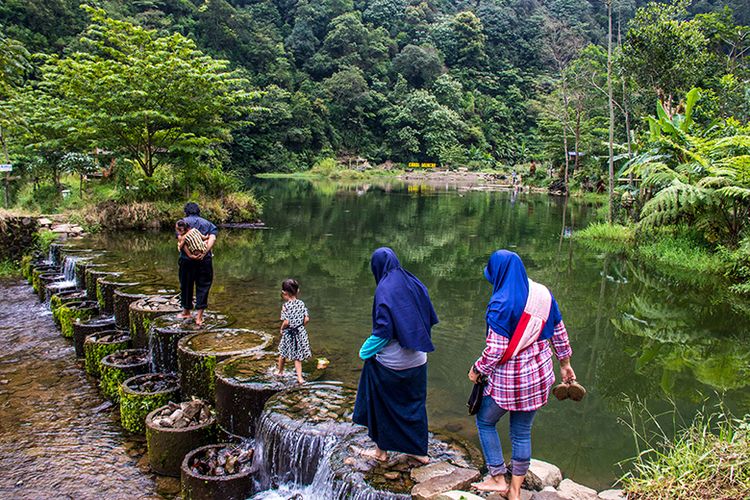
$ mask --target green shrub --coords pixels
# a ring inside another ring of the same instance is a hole
[[[223,206],[227,213],[226,222],[252,222],[258,220],[261,210],[261,204],[253,194],[249,192],[233,192],[223,198]]]
[[[316,162],[310,170],[312,174],[324,176],[329,177],[335,172],[341,169],[341,165],[333,158],[324,158]]]
[[[0,261],[0,278],[15,278],[21,276],[21,271],[20,267],[17,263],[7,260],[3,260],[5,261]]]
[[[42,230],[37,233],[37,239],[36,246],[38,250],[44,254],[48,252],[51,244],[58,240],[59,235],[49,230]]]

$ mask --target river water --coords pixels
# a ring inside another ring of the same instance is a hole
[[[298,279],[312,319],[308,329],[315,356],[330,358],[329,377],[355,384],[359,374],[358,346],[369,334],[373,282],[368,257],[377,246],[392,246],[405,266],[427,284],[441,321],[432,332],[437,351],[430,355],[428,401],[430,425],[476,442],[476,430],[464,407],[470,388],[465,372],[482,350],[484,338],[484,309],[491,290],[481,273],[491,251],[505,247],[521,254],[531,278],[549,286],[559,303],[574,346],[573,367],[590,394],[580,403],[553,400],[538,414],[533,431],[533,456],[559,465],[566,476],[594,487],[608,487],[623,471],[619,463],[638,452],[627,425],[632,401],[657,413],[674,407],[685,421],[705,406],[709,411],[720,401],[737,413],[750,411],[750,350],[746,325],[750,306],[729,296],[723,283],[690,276],[666,276],[647,266],[587,249],[569,236],[595,218],[596,206],[539,195],[503,192],[464,192],[414,186],[343,185],[289,181],[262,181],[255,188],[264,201],[265,230],[223,230],[215,248],[215,282],[208,307],[233,315],[238,326],[278,331],[280,281],[290,276]],[[101,479],[99,491],[111,481],[114,492],[126,480],[143,492],[157,492],[152,478],[139,472],[111,416],[92,411],[102,401],[74,365],[72,349],[53,333],[51,320],[41,317],[27,321],[44,321],[50,334],[37,335],[38,325],[3,324],[1,379],[12,379],[2,390],[0,463],[5,471],[37,467],[42,477],[47,458],[83,445],[81,463],[38,487],[51,489],[83,471]],[[93,235],[87,243],[127,257],[127,267],[156,273],[165,284],[177,285],[174,241],[169,233],[140,233]],[[28,389],[13,389],[14,379],[29,370]],[[54,411],[72,413],[67,422],[50,424]],[[7,300],[14,300],[21,287],[2,288]],[[11,452],[14,442],[24,443],[32,452]],[[15,477],[0,479],[0,488],[14,488]],[[29,417],[35,404],[43,404],[41,416]],[[109,471],[117,468],[117,486]],[[501,432],[507,435],[507,421],[500,424]]]

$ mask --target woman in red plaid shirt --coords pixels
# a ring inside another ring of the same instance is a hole
[[[511,500],[520,499],[520,489],[531,461],[531,428],[536,411],[547,403],[549,391],[555,380],[552,359],[552,350],[560,361],[563,380],[568,382],[576,378],[570,363],[572,351],[562,317],[554,297],[544,286],[529,280],[520,257],[512,252],[500,249],[492,255],[484,272],[486,278],[493,286],[493,295],[487,307],[487,344],[482,354],[469,371],[469,378],[476,384],[483,374],[487,379],[481,406],[476,418],[480,441],[490,475],[483,481],[472,486],[482,491],[498,492]],[[512,460],[509,468],[504,462],[500,440],[495,425],[505,413],[510,413],[510,435],[512,447]],[[509,484],[505,477],[509,470],[513,476]]]

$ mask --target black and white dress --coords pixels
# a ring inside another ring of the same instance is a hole
[[[304,302],[298,299],[294,299],[285,303],[282,308],[281,315],[281,320],[288,320],[289,326],[283,331],[279,347],[279,355],[288,360],[295,360],[304,361],[312,356],[308,335],[304,326],[304,318],[309,315]]]

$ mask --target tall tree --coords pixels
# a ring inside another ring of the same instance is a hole
[[[42,76],[38,91],[45,99],[64,103],[64,110],[74,111],[72,129],[88,139],[91,147],[103,147],[129,159],[139,166],[146,177],[152,177],[160,165],[166,162],[213,155],[217,147],[230,141],[232,125],[248,120],[252,112],[251,101],[258,94],[247,89],[248,82],[229,70],[229,62],[212,58],[199,51],[194,42],[181,35],[159,36],[156,32],[109,18],[103,10],[86,7],[92,21],[81,38],[87,52],[77,52],[63,58],[50,56],[41,69]]]
[[[658,97],[667,113],[671,115],[675,112],[678,104],[676,97],[682,95],[702,82],[708,73],[711,54],[708,48],[708,40],[701,30],[699,24],[687,19],[689,0],[675,0],[672,4],[651,3],[637,11],[636,15],[629,25],[626,42],[623,49],[623,64],[638,84]]]
[[[578,54],[582,46],[582,39],[574,33],[568,25],[555,19],[547,18],[545,24],[545,30],[548,43],[547,54],[553,63],[560,80],[560,90],[562,101],[559,117],[562,127],[564,154],[564,181],[567,192],[569,182],[570,154],[568,143],[568,135],[571,131],[570,108],[570,98],[566,70],[569,64]]]
[[[614,130],[615,122],[613,88],[613,68],[613,31],[612,8],[612,0],[605,0],[607,6],[608,20],[607,53],[607,86],[609,117],[608,168],[608,195],[609,199],[608,208],[608,222],[612,224],[614,217]]]

